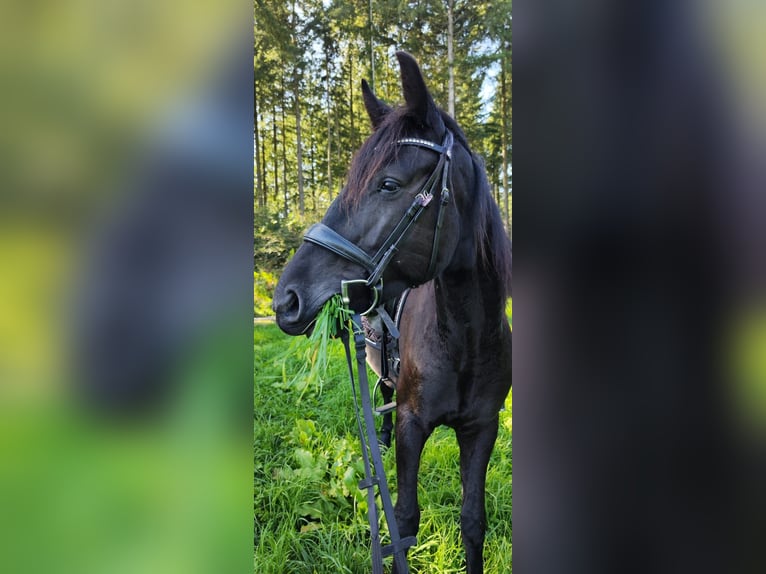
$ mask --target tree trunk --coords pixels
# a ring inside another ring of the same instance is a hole
[[[287,216],[289,212],[289,193],[287,181],[287,163],[286,140],[286,135],[287,129],[286,124],[285,99],[284,78],[280,78],[281,92],[281,122],[282,120],[281,131],[282,139],[281,141],[283,169],[283,187],[284,209],[284,215]]]
[[[354,83],[353,62],[353,55],[351,51],[351,46],[349,46],[349,104],[350,130],[349,139],[350,143],[349,148],[349,164],[353,156],[353,152],[356,148],[355,126],[354,117],[353,92]]]
[[[255,174],[255,191],[258,202],[258,206],[261,210],[266,207],[262,171],[262,164],[263,164],[259,134],[260,127],[259,122],[259,107],[257,87],[254,90],[254,144]]]
[[[261,193],[262,193],[264,209],[268,206],[267,166],[267,161],[266,156],[267,152],[266,148],[267,138],[267,133],[266,130],[263,134],[259,134],[260,159],[261,183]],[[263,114],[260,119],[261,123],[264,124]]]
[[[294,86],[294,101],[296,125],[296,149],[297,172],[298,200],[299,212],[301,216],[305,214],[304,193],[303,162],[302,144],[301,123],[301,109],[299,95],[300,80],[298,72],[296,70]]]
[[[330,81],[330,61],[328,57],[326,61],[326,106],[327,128],[327,147],[326,152],[327,166],[327,192],[332,196],[332,172],[331,168],[332,160],[332,123],[331,104]]]
[[[278,150],[277,123],[277,110],[275,105],[274,113],[272,119],[272,142],[273,148],[272,153],[274,180],[274,188],[273,199],[276,204],[279,198],[279,173]]]
[[[371,75],[370,82],[370,86],[374,92],[375,89],[375,60],[374,56],[373,33],[374,29],[373,27],[373,23],[372,0],[368,0],[369,16],[369,41],[370,63],[370,71]]]
[[[501,61],[501,116],[502,120],[501,125],[502,166],[502,182],[504,197],[504,201],[506,225],[506,229],[510,230],[509,203],[508,172],[508,160],[507,153],[508,149],[507,134],[507,90],[506,67],[506,60],[504,57]]]
[[[305,212],[303,165],[302,135],[301,130],[301,122],[300,87],[301,79],[300,56],[297,56],[293,66],[293,90],[295,122],[296,163],[298,195],[298,207],[299,213],[302,217]],[[296,32],[297,17],[296,8],[296,1],[293,0],[290,24],[292,44],[298,49],[299,44]],[[287,206],[287,197],[286,199],[286,208]]]
[[[310,145],[310,185],[309,183],[310,196],[312,204],[312,212],[316,213],[317,208],[316,201],[316,137],[313,128],[313,118],[309,110],[308,125]]]

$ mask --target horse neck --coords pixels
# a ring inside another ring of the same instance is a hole
[[[495,328],[504,320],[506,301],[499,286],[499,276],[484,265],[479,265],[474,268],[443,273],[434,279],[434,292],[438,319],[441,328],[450,329],[457,325],[462,329],[478,329]]]

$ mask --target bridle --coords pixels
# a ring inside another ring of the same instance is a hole
[[[405,138],[397,140],[396,144],[417,146],[439,153],[438,162],[425,184],[405,213],[372,257],[359,247],[323,223],[317,223],[308,230],[304,236],[304,240],[322,247],[364,268],[369,274],[368,278],[341,281],[342,296],[346,305],[350,305],[350,288],[356,285],[361,285],[371,290],[372,303],[368,309],[360,314],[365,316],[378,306],[382,290],[382,277],[392,258],[411,231],[415,223],[432,201],[438,191],[439,197],[431,255],[427,276],[431,277],[435,274],[444,212],[443,207],[449,202],[450,194],[448,186],[454,136],[448,129],[442,144],[437,144],[427,140],[416,138]]]
[[[372,257],[359,247],[323,223],[314,224],[305,234],[304,240],[322,247],[364,268],[369,274],[367,279],[341,280],[341,293],[346,307],[351,308],[350,288],[358,284],[371,290],[373,303],[363,312],[354,311],[351,318],[356,356],[359,390],[362,400],[363,424],[359,414],[348,330],[341,330],[353,392],[357,422],[365,471],[365,479],[359,483],[359,488],[367,491],[373,574],[383,574],[383,558],[392,554],[398,573],[405,574],[409,572],[406,557],[407,549],[417,543],[414,536],[400,538],[376,435],[372,403],[366,370],[365,338],[360,317],[376,310],[393,336],[398,338],[398,330],[380,301],[383,286],[382,277],[394,255],[413,229],[414,224],[431,203],[435,194],[439,195],[435,228],[427,277],[431,278],[435,275],[445,205],[449,202],[450,194],[448,187],[454,137],[448,129],[442,145],[416,138],[397,139],[396,145],[414,145],[440,154],[437,165],[405,213]],[[374,489],[377,485],[384,514],[388,527],[391,544],[382,547],[380,537],[377,502]],[[386,363],[385,351],[381,351],[381,361]]]

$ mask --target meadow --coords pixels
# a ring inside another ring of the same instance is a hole
[[[265,574],[359,574],[371,571],[365,494],[356,488],[363,475],[359,442],[356,433],[352,396],[342,346],[337,340],[330,343],[328,370],[320,380],[309,383],[295,375],[305,363],[305,355],[272,323],[259,323],[254,326],[254,522],[254,571]],[[417,545],[408,553],[412,573],[437,574],[465,572],[464,557],[459,528],[461,491],[457,443],[451,428],[438,428],[425,446],[419,478],[421,522]],[[502,414],[499,434],[490,463],[487,480],[487,534],[484,554],[487,573],[510,573],[512,569],[512,394]],[[384,464],[394,500],[396,496],[394,445],[384,455]]]

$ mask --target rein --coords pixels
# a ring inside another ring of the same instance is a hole
[[[354,399],[355,411],[366,477],[359,485],[360,490],[368,489],[368,518],[371,536],[372,574],[383,574],[383,558],[392,555],[398,574],[409,574],[406,556],[407,549],[417,543],[414,536],[400,538],[385,474],[375,428],[373,409],[366,369],[366,343],[361,318],[376,309],[384,324],[394,336],[398,337],[397,327],[379,300],[382,293],[382,277],[392,258],[411,231],[415,223],[434,198],[435,192],[440,193],[428,272],[429,278],[435,274],[444,209],[450,198],[448,184],[454,137],[448,129],[442,145],[416,138],[406,138],[396,141],[397,145],[413,145],[439,153],[439,161],[430,176],[405,213],[372,258],[359,247],[326,225],[318,222],[305,233],[304,240],[322,247],[364,268],[369,274],[367,278],[341,281],[341,290],[344,304],[351,309],[351,290],[356,284],[370,289],[373,302],[365,312],[354,312],[351,319],[364,424],[360,418],[348,330],[342,330],[340,337],[344,345]],[[382,547],[378,519],[374,487],[379,489],[384,515],[392,544]],[[381,349],[381,363],[387,362],[385,350]],[[387,373],[387,365],[382,365],[383,373]]]
[[[406,556],[407,549],[416,544],[416,538],[411,536],[401,539],[399,533],[375,429],[373,410],[366,370],[365,338],[360,315],[355,313],[351,319],[354,338],[359,386],[359,393],[361,397],[364,425],[360,418],[348,330],[342,330],[341,336],[344,346],[354,399],[355,412],[365,471],[365,479],[359,483],[359,490],[367,489],[368,505],[368,521],[370,525],[373,574],[383,574],[383,558],[392,555],[398,572],[402,574],[409,574]],[[378,511],[374,489],[377,485],[379,491],[385,519],[388,526],[391,544],[382,547],[378,521]]]

